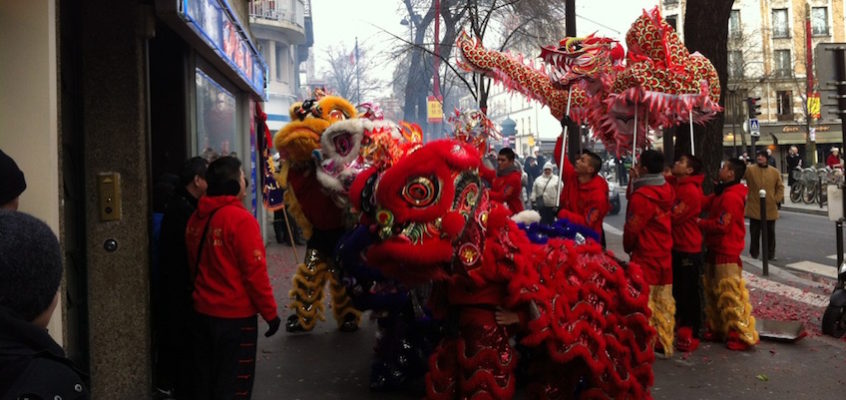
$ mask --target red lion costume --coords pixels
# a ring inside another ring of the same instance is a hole
[[[480,155],[471,145],[442,139],[410,152],[379,176],[376,185],[352,185],[376,187],[372,199],[380,241],[367,250],[367,261],[387,275],[411,283],[434,280],[438,286],[431,301],[435,310],[456,329],[447,334],[431,358],[426,380],[428,399],[507,399],[514,396],[517,354],[509,343],[513,326],[500,326],[496,320],[497,309],[517,311],[523,335],[522,343],[541,351],[540,377],[529,386],[533,398],[571,398],[578,394],[584,398],[650,398],[655,331],[649,327],[648,290],[638,266],[631,264],[624,269],[593,240],[583,243],[555,237],[543,245],[531,243],[525,232],[507,217],[508,212],[502,205],[491,201],[479,177]],[[372,180],[370,173],[358,178]]]

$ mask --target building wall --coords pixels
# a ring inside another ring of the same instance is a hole
[[[36,0],[30,1],[0,0],[0,39],[0,73],[0,148],[12,157],[24,172],[28,187],[20,197],[20,211],[32,214],[47,223],[56,234],[60,234],[60,189],[58,130],[58,99],[56,53],[56,4],[54,0]],[[47,328],[59,344],[63,344],[62,325],[62,312],[56,312]],[[56,310],[63,309],[60,303]]]

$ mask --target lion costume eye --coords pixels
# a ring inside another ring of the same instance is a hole
[[[347,117],[343,112],[343,111],[336,109],[334,109],[329,112],[328,116],[330,120],[335,121],[342,121],[347,119]]]
[[[342,132],[332,138],[335,148],[338,154],[342,156],[349,154],[353,147],[351,136],[350,132]]]
[[[402,196],[407,202],[417,207],[425,207],[434,203],[438,195],[439,188],[436,180],[434,181],[426,177],[416,177],[411,180],[403,187]]]

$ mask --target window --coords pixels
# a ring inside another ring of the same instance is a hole
[[[678,4],[678,0],[666,0],[663,2],[665,6],[676,5]]]
[[[791,63],[790,50],[775,50],[774,55],[775,73],[776,77],[788,77],[792,76],[792,70]]]
[[[237,111],[236,98],[232,93],[216,82],[198,67],[195,72],[197,119],[197,143],[196,153],[210,161],[218,157],[231,155],[242,156],[241,148],[237,133],[237,124],[235,116]]]
[[[677,15],[667,15],[666,18],[667,23],[675,30],[677,30]]]
[[[776,95],[777,99],[777,117],[779,121],[789,120],[793,120],[793,108],[792,91],[777,91]]]
[[[270,55],[270,48],[271,42],[268,40],[259,40],[258,42],[260,50],[262,57],[264,60],[268,65],[269,66],[271,62]]]
[[[289,80],[288,74],[289,76],[288,68],[289,70],[289,46],[285,44],[281,43],[276,43],[276,60],[275,71],[276,80],[286,82]]]
[[[787,9],[773,9],[772,14],[772,29],[774,38],[785,38],[789,37],[789,27],[788,20]]]
[[[827,7],[813,7],[811,11],[811,25],[812,35],[819,36],[829,36],[828,22],[828,18]]]
[[[742,33],[741,29],[740,20],[740,10],[733,10],[730,12],[729,27],[729,38],[734,39],[740,38]]]
[[[744,71],[743,60],[743,56],[742,51],[737,50],[728,51],[728,58],[727,62],[728,72],[728,79],[739,79],[743,77]]]

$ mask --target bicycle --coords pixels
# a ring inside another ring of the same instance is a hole
[[[793,185],[790,186],[790,191],[789,195],[792,203],[800,203],[802,200],[802,195],[804,190],[804,186],[802,176],[803,172],[802,168],[797,166],[791,172],[792,176],[794,180]]]

